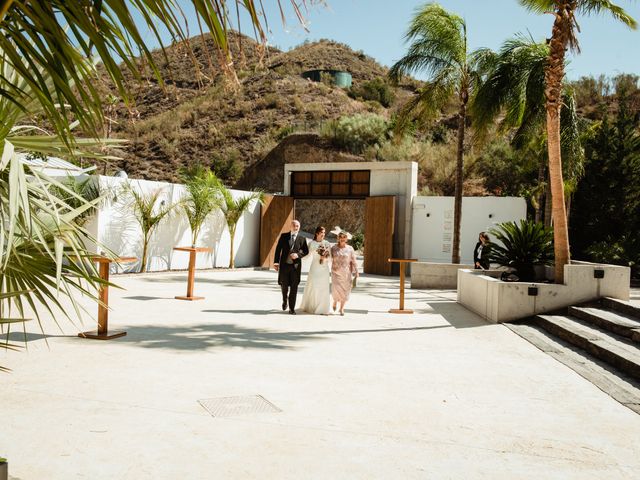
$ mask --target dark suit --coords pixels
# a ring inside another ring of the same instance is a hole
[[[308,246],[305,238],[298,233],[293,243],[291,243],[291,232],[281,234],[276,247],[274,263],[279,263],[278,282],[282,290],[283,303],[287,302],[291,311],[295,309],[297,291],[301,275],[301,259],[309,253]],[[298,254],[298,259],[292,260],[288,257],[292,253]]]
[[[490,244],[488,243],[483,245],[481,242],[477,242],[476,246],[474,250],[474,269],[483,269],[488,270],[490,267],[489,255],[490,253]],[[476,263],[480,263],[480,267],[477,266]],[[480,246],[482,248],[480,251]]]

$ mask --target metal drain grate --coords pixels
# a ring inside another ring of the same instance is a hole
[[[197,400],[213,417],[225,417],[250,414],[259,413],[276,413],[282,411],[259,394],[250,396],[244,396],[226,397]]]

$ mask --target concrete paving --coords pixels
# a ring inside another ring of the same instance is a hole
[[[274,272],[245,270],[233,272],[204,272],[197,275],[196,293],[207,297],[201,302],[180,302],[172,296],[184,294],[186,274],[176,273],[113,277],[125,290],[111,290],[111,328],[126,328],[128,336],[107,342],[76,338],[77,328],[61,320],[62,333],[45,320],[48,348],[34,323],[28,327],[26,352],[0,352],[0,363],[14,371],[0,375],[0,456],[8,456],[11,478],[23,480],[90,479],[536,479],[640,479],[640,417],[502,325],[490,325],[455,303],[455,291],[408,291],[407,306],[417,314],[400,316],[386,313],[397,304],[397,278],[363,277],[344,316],[284,315]],[[281,411],[213,418],[197,400],[261,395]]]

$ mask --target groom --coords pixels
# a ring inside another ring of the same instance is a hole
[[[297,291],[301,276],[301,258],[309,254],[306,239],[299,234],[300,226],[300,222],[294,219],[291,223],[291,232],[281,234],[275,250],[274,268],[278,273],[278,282],[281,287],[283,300],[281,309],[286,310],[288,305],[290,314],[295,315],[295,308]]]

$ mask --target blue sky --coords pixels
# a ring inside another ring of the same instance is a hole
[[[290,8],[286,26],[282,24],[275,0],[264,0],[265,7],[268,11],[270,31],[269,43],[285,51],[307,40],[311,41],[326,38],[344,43],[356,50],[360,50],[388,67],[401,57],[406,51],[403,39],[408,23],[415,9],[426,2],[413,0],[327,0],[327,6],[313,6],[307,14],[309,29],[308,33],[299,25]],[[579,18],[582,31],[579,35],[581,54],[570,57],[571,62],[567,72],[569,79],[576,79],[582,76],[604,74],[611,76],[621,73],[631,73],[640,74],[640,54],[638,48],[640,41],[640,30],[633,31],[607,16]],[[550,36],[553,19],[552,15],[537,15],[529,12],[515,0],[439,0],[440,5],[466,19],[470,48],[485,47],[497,49],[505,39],[518,32],[529,33],[538,41]],[[629,0],[617,0],[618,4],[640,22],[640,3]],[[195,34],[198,28],[194,17],[187,11],[191,31]],[[282,0],[283,4],[287,4],[289,0]]]

